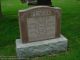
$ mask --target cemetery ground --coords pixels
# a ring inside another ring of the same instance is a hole
[[[80,0],[52,0],[53,5],[56,6],[60,7],[61,9],[62,14],[61,25],[61,33],[68,38],[68,46],[69,44],[68,49],[68,50],[69,51],[58,54],[55,56],[51,55],[53,56],[47,56],[39,57],[32,60],[51,60],[49,59],[54,60],[80,60]],[[28,8],[27,4],[21,4],[20,0],[2,0],[2,7],[3,15],[5,16],[1,17],[0,18],[0,56],[16,56],[15,41],[17,38],[21,38],[20,37],[18,21],[18,10]]]

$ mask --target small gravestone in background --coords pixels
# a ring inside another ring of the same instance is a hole
[[[20,39],[17,39],[16,42],[16,49],[18,57],[21,58],[29,57],[40,56],[52,53],[54,54],[58,52],[67,50],[67,39],[63,36],[61,35],[60,30],[60,21],[61,17],[60,8],[56,7],[52,7],[54,8],[47,6],[34,6],[36,7],[32,7],[24,10],[20,10],[19,13],[19,19],[20,35]]]
[[[37,0],[37,5],[43,5],[48,6],[52,6],[52,4],[51,0]]]
[[[21,0],[22,3],[28,3],[28,5],[36,6],[35,5],[37,6],[38,5],[51,6],[52,6],[51,0]]]

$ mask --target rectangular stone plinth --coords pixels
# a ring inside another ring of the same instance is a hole
[[[42,41],[32,42],[24,44],[22,43],[21,39],[17,39],[16,42],[16,50],[18,58],[24,58],[33,57],[45,55],[52,54],[53,53],[54,54],[58,53],[62,51],[66,51],[67,49],[67,39],[63,36],[61,35],[59,38],[47,40]]]

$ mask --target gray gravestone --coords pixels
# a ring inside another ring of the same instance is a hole
[[[31,8],[30,8],[27,10],[19,11],[20,13],[19,12],[20,20],[19,18],[20,22],[20,27],[21,33],[20,31],[21,35],[21,39],[24,41],[22,42],[28,42],[42,40],[47,40],[59,37],[60,35],[60,9],[48,7],[49,6],[39,6]]]
[[[20,39],[17,39],[16,42],[16,49],[17,55],[19,58],[32,57],[36,56],[40,56],[53,53],[54,54],[62,51],[66,51],[67,49],[67,39],[63,36],[60,34],[60,21],[61,17],[60,8],[56,7],[52,7],[54,8],[47,6],[34,6],[36,7],[32,7],[24,10],[20,10],[19,13],[19,19],[20,35]]]

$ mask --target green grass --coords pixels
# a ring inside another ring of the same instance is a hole
[[[69,45],[68,47],[68,51],[64,53],[59,54],[55,56],[51,56],[47,57],[49,56],[39,57],[32,60],[80,60],[80,53],[79,55],[80,51],[80,0],[54,0],[52,1],[54,6],[59,6],[61,9],[62,14],[61,27],[61,33],[68,38]],[[5,17],[0,18],[0,56],[11,56],[16,55],[15,48],[15,42],[16,38],[20,38],[19,35],[20,35],[19,33],[18,18],[18,10],[23,9],[28,7],[27,4],[22,4],[21,5],[20,0],[2,0],[2,8],[4,16]]]
[[[10,0],[1,0],[2,4],[2,8],[3,14],[4,16],[0,18],[0,56],[9,56],[13,55],[11,56],[16,55],[15,48],[15,42],[16,38],[20,38],[19,35],[20,35],[19,32],[18,19],[18,10],[23,9],[28,7],[27,4],[23,4],[19,1],[21,0],[12,0],[14,1]]]

